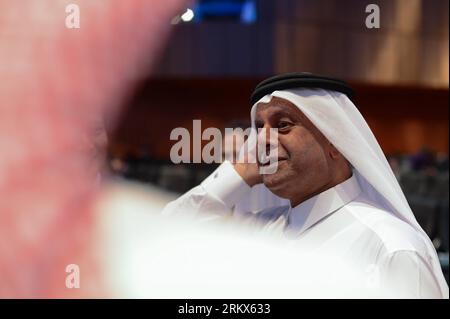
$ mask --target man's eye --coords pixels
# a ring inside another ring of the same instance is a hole
[[[278,129],[281,129],[279,130],[290,128],[291,124],[290,122],[284,121],[280,121],[278,124]]]

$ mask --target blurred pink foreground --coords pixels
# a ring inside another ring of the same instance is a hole
[[[100,189],[96,181],[95,146],[90,132],[92,123],[103,114],[115,119],[121,101],[139,77],[149,70],[169,31],[171,18],[184,9],[182,0],[71,0],[0,0],[0,202],[0,297],[46,298],[51,297],[108,297],[99,275],[102,270],[95,257],[94,218],[91,208]],[[79,289],[65,288],[66,264],[79,264],[85,284]],[[66,4],[79,4],[81,29],[69,29],[65,27]]]

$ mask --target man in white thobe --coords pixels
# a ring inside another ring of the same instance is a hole
[[[372,276],[376,274],[377,282],[383,290],[388,286],[394,297],[423,298],[448,298],[448,287],[443,276],[433,245],[416,221],[378,143],[361,115],[345,93],[321,88],[303,88],[298,84],[289,88],[267,92],[252,106],[251,117],[253,128],[277,129],[277,171],[271,174],[260,174],[261,162],[241,161],[235,163],[225,162],[202,183],[166,206],[164,214],[206,213],[219,218],[231,217],[258,225],[265,231],[280,232],[294,241],[301,251],[310,250],[323,254],[333,254]],[[236,209],[249,196],[256,185],[264,185],[266,198],[287,198],[291,204],[270,206],[257,212],[242,212]],[[268,137],[266,144],[268,149],[273,141]]]

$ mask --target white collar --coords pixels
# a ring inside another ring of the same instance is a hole
[[[290,206],[287,216],[287,230],[291,230],[298,234],[302,233],[321,220],[330,214],[336,211],[355,199],[361,193],[361,189],[354,173],[350,178],[339,184],[333,187],[328,189],[321,193],[305,201],[293,208]]]

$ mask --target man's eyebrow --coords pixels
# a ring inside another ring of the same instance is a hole
[[[295,112],[291,107],[281,104],[275,104],[270,106],[271,109],[269,114],[269,118],[275,119],[274,118],[278,119],[282,117],[287,117],[291,119],[291,120],[298,121],[302,119],[302,114],[299,112]],[[263,127],[264,125],[264,120],[260,118],[257,117],[255,120],[255,126],[258,127]]]
[[[299,119],[301,118],[300,114],[295,114],[295,112],[289,108],[281,105],[274,105],[274,109],[275,108],[277,109],[273,111],[273,114],[271,111],[270,117],[280,117],[285,116],[294,119]]]

